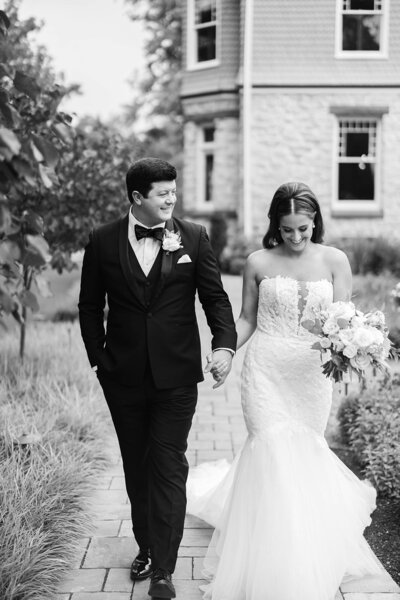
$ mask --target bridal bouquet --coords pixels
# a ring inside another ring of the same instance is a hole
[[[322,359],[327,358],[322,366],[324,374],[336,382],[343,381],[343,373],[355,373],[360,380],[364,377],[366,368],[373,367],[387,374],[388,368],[386,361],[389,356],[395,354],[388,336],[388,329],[385,323],[385,315],[380,311],[376,311],[365,314],[355,308],[352,302],[337,301],[331,304],[329,308],[316,311],[314,320],[303,321],[302,325],[309,331],[318,336],[319,340],[313,344],[312,348],[320,350]]]

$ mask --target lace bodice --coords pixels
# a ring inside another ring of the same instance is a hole
[[[277,276],[272,278],[266,277],[261,281],[259,288],[259,299],[257,321],[257,328],[262,331],[271,335],[282,337],[304,337],[308,339],[313,336],[300,324],[305,320],[314,318],[315,310],[326,308],[333,302],[333,288],[331,283],[326,279],[315,281],[300,282],[290,277]]]

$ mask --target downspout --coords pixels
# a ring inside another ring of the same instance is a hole
[[[252,223],[252,192],[251,188],[252,184],[251,161],[251,117],[252,95],[252,56],[253,44],[252,40],[253,34],[253,0],[244,0],[245,10],[244,44],[243,57],[243,157],[243,233],[246,238],[250,238],[253,230]]]

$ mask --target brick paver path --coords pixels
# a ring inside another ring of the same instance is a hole
[[[56,600],[148,600],[148,581],[133,584],[129,577],[129,567],[137,549],[131,533],[130,512],[117,445],[114,436],[110,440],[113,457],[112,466],[97,480],[91,501],[91,509],[94,519],[94,529],[91,536],[82,539],[82,545],[72,569],[60,587]],[[188,458],[190,465],[223,457],[231,459],[244,440],[246,434],[241,412],[238,388],[240,353],[236,360],[236,369],[224,389],[213,390],[210,378],[199,386],[199,402],[189,439]],[[202,561],[213,530],[205,523],[191,516],[187,516],[174,579],[178,600],[201,600],[202,596],[198,586],[202,583]],[[383,569],[381,577],[365,578],[342,586],[335,600],[400,600],[400,589]],[[238,300],[237,290],[230,290],[233,280],[226,278],[225,286],[233,302],[235,314],[238,314]],[[208,339],[203,316],[199,314],[203,345],[207,349]]]

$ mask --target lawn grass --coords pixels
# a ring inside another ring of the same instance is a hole
[[[91,481],[107,463],[107,439],[110,420],[97,381],[88,368],[77,324],[38,323],[29,325],[26,356],[23,366],[18,360],[18,337],[11,333],[3,335],[0,344],[1,361],[0,368],[0,599],[5,600],[45,600],[53,598],[59,582],[72,563],[80,538],[88,534],[90,523],[84,498],[90,491]]]

